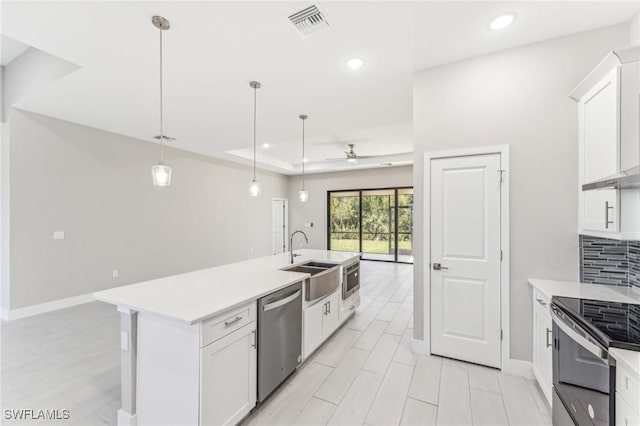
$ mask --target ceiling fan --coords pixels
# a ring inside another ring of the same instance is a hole
[[[346,156],[346,158],[345,157],[335,158],[329,158],[325,160],[330,161],[341,161],[346,159],[346,160],[350,162],[355,162],[359,159],[373,158],[379,156],[365,156],[357,155],[357,154],[354,149],[355,145],[356,144],[348,144],[349,150],[344,152]]]

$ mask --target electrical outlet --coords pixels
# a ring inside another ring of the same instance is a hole
[[[121,331],[121,336],[120,334],[121,342],[120,340],[122,350],[128,352],[129,350],[129,335],[127,332],[123,331]]]
[[[65,235],[64,231],[54,231],[53,234],[53,239],[56,240],[63,240],[65,239]]]
[[[118,278],[119,276],[119,270],[115,269],[112,272],[112,277],[114,278]]]

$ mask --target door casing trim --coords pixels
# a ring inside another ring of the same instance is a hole
[[[501,220],[500,244],[502,252],[500,302],[501,312],[500,316],[502,333],[500,369],[508,372],[511,359],[510,352],[509,290],[510,284],[509,209],[509,183],[510,179],[509,158],[509,145],[500,145],[498,146],[476,147],[442,151],[428,152],[424,154],[423,199],[423,258],[422,262],[423,270],[423,312],[424,342],[421,346],[427,353],[431,354],[431,291],[430,268],[431,251],[430,247],[431,225],[430,217],[431,197],[430,187],[431,183],[431,160],[437,159],[472,156],[492,154],[500,154],[500,162],[503,175],[502,191],[500,196],[501,204],[500,208]]]
[[[289,200],[286,198],[276,197],[272,197],[272,204],[271,202],[272,210],[272,232],[273,234],[273,203],[276,201],[280,201],[284,203],[284,208],[285,212],[284,223],[285,228],[284,233],[284,247],[285,249],[283,253],[287,252],[289,248],[288,246],[289,228]],[[274,236],[272,235],[272,254],[274,254]]]

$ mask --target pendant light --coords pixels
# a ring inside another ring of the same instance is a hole
[[[256,197],[260,196],[261,190],[261,185],[256,179],[256,135],[257,99],[257,89],[261,88],[261,83],[256,81],[250,81],[250,87],[254,89],[254,107],[253,130],[253,178],[250,184],[249,189],[250,194],[252,197]]]
[[[163,17],[159,16],[153,16],[152,21],[153,25],[160,30],[160,113],[160,133],[159,137],[160,141],[160,160],[158,164],[152,167],[152,172],[153,182],[155,186],[169,186],[171,183],[172,168],[163,163],[163,149],[165,137],[163,130],[163,48],[162,37],[163,31],[167,30],[171,27],[169,21]]]
[[[298,117],[302,120],[302,189],[298,193],[300,202],[307,202],[309,198],[309,194],[305,187],[305,120],[309,117],[303,114]]]

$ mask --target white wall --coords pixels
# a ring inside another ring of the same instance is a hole
[[[0,314],[4,319],[9,309],[10,296],[9,279],[9,178],[9,123],[0,123]]]
[[[413,186],[413,166],[400,166],[383,168],[331,173],[324,173],[305,175],[305,187],[309,191],[310,199],[305,203],[301,203],[298,198],[298,192],[301,188],[301,176],[294,176],[289,179],[290,232],[300,228],[309,236],[309,248],[327,249],[327,191],[338,190],[409,186]],[[295,237],[294,248],[300,247],[304,238]],[[304,223],[314,222],[314,228],[305,228]]]
[[[640,45],[640,12],[638,12],[633,18],[630,23],[629,32],[630,30],[630,45]]]
[[[257,178],[262,182],[263,195],[256,199],[248,196],[251,168],[174,149],[165,151],[165,162],[173,167],[173,183],[166,189],[152,186],[151,168],[158,160],[158,145],[34,114],[13,110],[9,118],[11,137],[10,159],[11,219],[11,310],[126,284],[222,264],[271,253],[271,197],[287,197],[287,177],[260,171]],[[65,240],[52,240],[52,231],[65,231]],[[112,269],[119,269],[119,279],[112,278]]]
[[[423,307],[423,292],[428,290],[428,274],[424,269],[423,246],[428,243],[422,239],[427,216],[422,207],[424,152],[477,146],[510,145],[511,285],[510,294],[511,358],[531,360],[531,291],[526,282],[527,277],[574,280],[578,278],[577,191],[577,164],[578,158],[577,105],[566,96],[608,52],[614,48],[628,45],[629,31],[627,23],[527,46],[418,72],[414,81],[414,174],[415,206],[414,238],[415,270],[415,294],[414,337],[421,340],[424,334],[423,319],[430,309]]]

